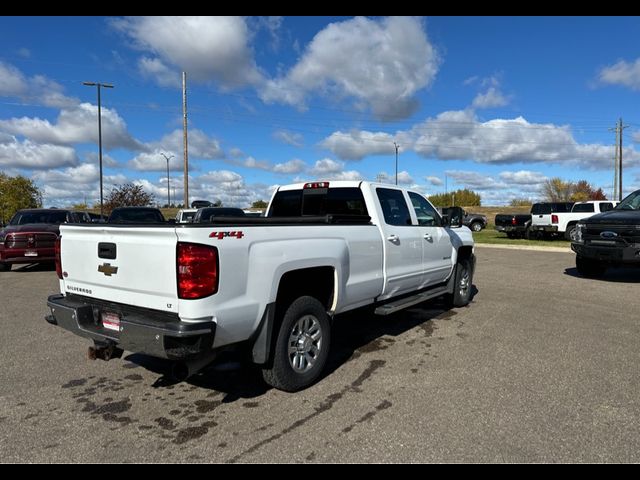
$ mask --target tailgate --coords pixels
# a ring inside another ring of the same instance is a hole
[[[63,286],[65,293],[73,293],[114,302],[177,313],[178,309],[176,279],[176,233],[174,227],[128,227],[86,226],[63,226],[61,228],[61,258],[63,274]]]

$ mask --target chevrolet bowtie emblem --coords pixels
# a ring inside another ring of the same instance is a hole
[[[110,263],[105,263],[103,264],[98,266],[98,271],[105,274],[106,276],[110,276],[116,274],[117,274],[118,268],[117,266],[113,266],[112,267]]]

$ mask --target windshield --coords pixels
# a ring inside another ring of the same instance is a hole
[[[8,224],[12,225],[39,224],[60,224],[66,222],[66,211],[30,211],[26,212],[17,212]]]
[[[624,199],[621,202],[615,209],[622,210],[640,210],[640,190],[637,190],[629,195]]]

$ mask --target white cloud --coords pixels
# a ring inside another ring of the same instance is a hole
[[[36,75],[32,77],[27,77],[18,69],[12,65],[0,61],[0,96],[20,98],[24,102],[40,104],[48,107],[61,108],[71,108],[79,103],[78,99],[64,95],[62,86],[56,82],[42,75]]]
[[[304,147],[304,139],[303,135],[299,133],[295,133],[287,130],[278,130],[273,133],[273,138],[283,143],[297,147]]]
[[[319,176],[325,175],[338,174],[344,170],[344,163],[340,162],[327,158],[316,161],[314,166],[309,173]]]
[[[479,93],[474,99],[472,103],[472,107],[477,109],[481,109],[501,107],[507,105],[509,102],[508,98],[502,94],[498,88],[494,87],[490,87],[485,93]]]
[[[274,173],[289,174],[295,174],[300,173],[306,170],[306,163],[299,159],[294,159],[284,163],[280,163],[275,165],[272,170]]]
[[[524,170],[514,172],[507,171],[499,173],[499,177],[508,184],[521,186],[526,185],[531,185],[538,186],[545,182],[548,178],[543,173]]]
[[[433,176],[428,176],[424,178],[430,185],[435,186],[440,186],[444,184],[443,179],[442,181],[439,177]]]
[[[377,118],[389,121],[410,116],[417,108],[416,93],[433,82],[440,64],[440,57],[428,39],[421,20],[413,17],[389,17],[378,20],[358,17],[351,20],[330,24],[317,34],[308,46],[298,63],[284,76],[266,82],[260,94],[264,101],[285,103],[304,109],[306,97],[310,94],[319,92],[334,97],[351,97],[371,110]]]
[[[39,143],[49,143],[59,145],[68,145],[78,143],[98,143],[97,113],[97,107],[88,103],[83,103],[73,108],[61,110],[54,125],[46,119],[24,117],[5,120],[0,120],[0,129],[15,135],[22,136]],[[133,138],[127,130],[126,124],[116,111],[108,108],[102,108],[102,140],[104,149],[122,148],[137,150],[143,149],[142,144]]]
[[[170,17],[132,17],[113,21],[112,25],[133,40],[134,46],[155,56],[144,57],[139,64],[142,70],[148,73],[158,72],[187,71],[190,79],[205,83],[214,81],[227,88],[239,87],[258,84],[263,79],[255,63],[252,50],[249,44],[251,36],[244,18],[228,16],[194,16]],[[169,75],[158,80],[161,85],[175,83],[175,76]]]
[[[365,157],[371,155],[395,155],[394,137],[390,134],[381,132],[372,132],[357,130],[353,130],[347,133],[340,131],[335,132],[320,142],[320,146],[330,151],[341,159],[348,160],[360,160]]]
[[[141,57],[138,62],[138,67],[141,74],[145,77],[153,80],[161,86],[179,88],[182,86],[182,80],[180,71],[170,68],[163,63],[161,59],[155,58]]]
[[[149,143],[144,146],[144,151],[135,156],[128,164],[132,169],[142,171],[166,171],[167,161],[163,154],[170,158],[169,163],[169,171],[183,171],[183,133],[182,129],[177,129],[161,138],[161,140]],[[209,136],[201,130],[194,129],[189,131],[188,137],[189,159],[220,159],[225,156],[218,140]]]
[[[35,143],[29,140],[20,141],[14,138],[9,142],[4,134],[0,146],[0,167],[13,168],[41,169],[54,168],[62,166],[75,165],[78,161],[76,153],[74,149],[69,147],[56,145]]]
[[[614,85],[619,85],[630,88],[633,90],[640,90],[640,58],[631,63],[621,60],[614,64],[613,65],[602,68],[598,74],[598,79],[600,83]]]
[[[491,177],[486,175],[471,171],[459,171],[455,170],[453,171],[446,171],[447,176],[453,179],[457,185],[456,188],[468,188],[472,190],[489,190],[504,189],[508,186],[503,182],[497,181]]]

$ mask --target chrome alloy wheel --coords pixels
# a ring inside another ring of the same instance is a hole
[[[322,338],[322,330],[318,319],[312,315],[303,315],[294,325],[289,336],[289,344],[288,355],[291,366],[297,373],[303,373],[312,369],[320,354],[323,345]]]
[[[469,270],[465,269],[462,273],[458,286],[460,297],[465,298],[467,297],[471,285],[470,278]]]

